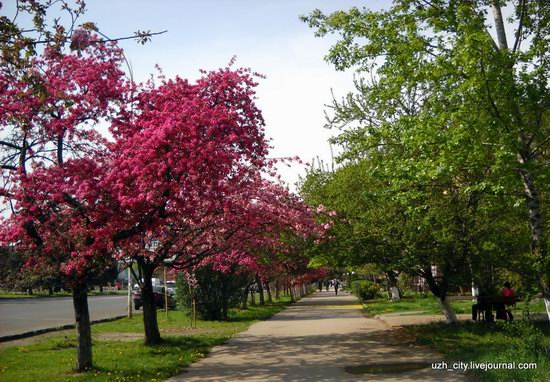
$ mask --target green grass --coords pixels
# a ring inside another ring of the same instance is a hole
[[[67,381],[162,381],[169,377],[179,373],[192,362],[206,355],[212,347],[223,343],[258,320],[266,319],[286,306],[290,302],[287,297],[271,305],[251,307],[247,310],[233,310],[228,321],[197,321],[197,329],[189,329],[190,319],[178,311],[170,311],[167,320],[164,311],[158,311],[158,323],[164,340],[161,345],[150,347],[143,346],[143,323],[141,315],[92,326],[94,369],[84,373],[76,373],[72,371],[75,360],[75,336],[57,335],[26,346],[0,348],[0,381],[36,382]],[[136,333],[127,340],[115,340],[122,334]]]
[[[424,296],[418,293],[417,295],[407,296],[398,301],[392,301],[380,298],[369,300],[363,302],[366,312],[371,315],[401,312],[418,312],[423,315],[438,314],[442,314],[441,310],[435,297],[430,295]],[[471,314],[471,307],[473,303],[471,299],[462,297],[460,300],[452,296],[450,297],[451,305],[457,314]],[[541,313],[546,311],[542,300],[538,299],[529,304],[529,313]],[[525,310],[525,302],[519,302],[513,309],[514,316],[520,318]]]
[[[499,322],[495,324],[475,323],[467,323],[453,324],[437,323],[426,325],[405,327],[405,331],[415,336],[417,344],[427,345],[442,353],[449,364],[457,361],[495,364],[500,363],[535,363],[538,367],[534,370],[481,370],[469,371],[469,375],[474,375],[476,381],[485,382],[494,382],[515,381],[520,382],[548,380],[550,373],[550,325],[546,322],[513,321],[515,322]]]

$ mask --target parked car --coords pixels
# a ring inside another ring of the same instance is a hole
[[[158,286],[153,286],[153,291],[155,304],[158,309],[164,309],[165,298],[164,291],[164,287]],[[134,307],[137,311],[143,306],[142,299],[141,290],[133,292],[134,296],[133,299],[134,303]],[[168,309],[176,309],[176,301],[173,293],[168,292]]]
[[[176,286],[176,282],[174,281],[168,281],[167,280],[166,285],[168,292],[173,294],[174,295],[176,294],[176,290],[177,290]]]

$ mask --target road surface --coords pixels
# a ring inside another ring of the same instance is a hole
[[[46,297],[39,298],[0,299],[0,337],[10,336],[37,330],[61,326],[75,323],[73,306],[71,297]],[[92,296],[88,298],[89,309],[92,320],[106,319],[127,314],[127,296],[123,295],[110,295],[108,296]]]

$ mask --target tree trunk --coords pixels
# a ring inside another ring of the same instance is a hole
[[[225,281],[222,284],[222,291],[221,312],[221,317],[224,321],[228,319],[229,307],[229,298],[227,290],[227,280],[223,280]]]
[[[397,280],[396,272],[395,272],[391,270],[386,272],[385,271],[388,282],[388,286],[390,297],[392,301],[396,301],[400,300],[401,293],[400,292],[398,287]]]
[[[272,295],[269,282],[266,283],[266,288],[268,299],[268,303],[271,304],[273,303]]]
[[[536,156],[531,146],[531,142],[525,135],[521,127],[525,126],[518,96],[519,92],[515,91],[516,97],[510,97],[515,122],[520,129],[518,135],[518,141],[521,147],[519,151],[516,155],[517,160],[520,165],[519,173],[524,188],[526,204],[528,209],[529,221],[531,232],[531,252],[538,260],[538,267],[537,271],[542,294],[545,302],[548,318],[550,322],[550,271],[547,264],[547,253],[545,235],[544,229],[545,221],[540,204],[540,197],[529,167],[535,160]],[[505,31],[504,22],[501,12],[501,8],[497,1],[493,0],[492,5],[498,41],[498,48],[505,55],[508,48]],[[513,66],[511,64],[508,79],[515,89]]]
[[[472,300],[473,302],[478,295],[479,293],[479,288],[476,286],[474,278],[474,273],[472,264],[470,259],[468,256],[467,261],[471,284],[471,292]]]
[[[76,365],[75,370],[81,372],[89,369],[93,366],[92,357],[92,348],[91,327],[90,320],[87,297],[87,287],[84,285],[79,285],[73,289],[73,302],[75,315],[77,342],[77,350]]]
[[[549,319],[550,321],[550,298],[548,297],[543,297],[546,309],[546,312]],[[547,291],[547,294],[550,295],[550,291]]]
[[[545,282],[544,275],[541,281],[541,286],[543,298],[545,305],[547,316],[550,322],[550,286]]]
[[[504,21],[501,10],[501,7],[496,0],[493,0],[492,5],[493,14],[495,22],[498,44],[499,49],[503,50],[508,48],[508,46],[505,29],[504,25]]]
[[[278,300],[280,299],[280,285],[278,280],[276,280],[275,283],[275,299]]]
[[[294,295],[292,286],[289,286],[289,287],[288,291],[289,289],[290,298],[291,302],[295,302],[296,300]]]
[[[457,318],[452,307],[449,303],[446,295],[447,289],[447,281],[444,276],[440,278],[442,280],[438,283],[436,281],[431,271],[431,267],[428,267],[424,269],[423,268],[421,276],[425,278],[431,292],[437,299],[441,309],[446,318],[448,322],[454,323],[458,322]]]
[[[400,299],[400,292],[397,286],[396,285],[392,285],[391,287],[390,285],[390,292],[392,301],[399,301]]]
[[[449,302],[448,298],[445,297],[441,298],[437,298],[438,303],[446,318],[447,322],[451,323],[455,323],[459,322],[452,307]]]
[[[545,301],[550,301],[550,285],[548,281],[550,275],[546,266],[547,262],[547,254],[544,237],[544,219],[542,210],[540,206],[540,197],[537,189],[532,179],[530,171],[525,168],[521,168],[520,174],[524,187],[526,203],[528,208],[529,220],[531,231],[531,251],[539,261],[538,275],[542,294]],[[517,155],[521,165],[526,165],[526,162],[521,155]],[[550,322],[550,311],[547,303],[547,315]]]
[[[157,315],[152,283],[152,277],[154,269],[154,266],[149,264],[144,264],[138,260],[138,264],[141,269],[143,277],[143,283],[141,291],[143,310],[143,317],[145,337],[144,341],[145,345],[149,346],[158,344],[162,342],[158,326]]]
[[[256,282],[258,286],[259,299],[260,303],[261,306],[265,306],[265,302],[264,291],[262,283],[259,277],[257,275],[256,280]]]
[[[245,289],[241,298],[241,309],[248,309],[248,296],[250,288],[250,284],[248,284],[245,288]]]
[[[249,303],[253,306],[256,306],[255,293],[255,291],[254,290],[250,290],[251,302]]]

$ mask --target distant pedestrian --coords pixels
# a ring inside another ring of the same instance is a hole
[[[335,279],[333,282],[335,291],[335,295],[338,295],[338,291],[340,284],[340,282],[339,281]]]
[[[318,288],[320,293],[322,291],[322,287],[323,285],[322,281],[318,281]]]
[[[329,286],[330,284],[328,280],[326,281],[325,282],[325,288],[327,292],[329,290]]]

